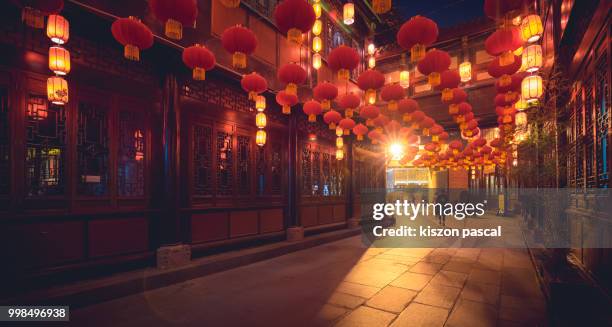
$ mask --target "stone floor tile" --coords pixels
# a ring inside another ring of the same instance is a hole
[[[403,288],[395,287],[391,286],[387,286],[366,302],[366,305],[372,307],[383,310],[398,313],[400,313],[412,299],[416,296],[417,292]]]
[[[420,273],[425,274],[434,275],[441,269],[442,265],[440,264],[431,263],[423,262],[419,262],[413,266],[411,267],[409,271],[415,273]]]
[[[460,297],[462,299],[478,302],[486,303],[494,305],[497,305],[499,301],[499,296],[500,290],[499,286],[488,284],[473,282],[468,280],[465,285],[461,292]]]
[[[417,263],[421,259],[417,258],[408,256],[403,256],[388,254],[384,253],[377,256],[377,258],[382,259],[391,260],[397,263],[400,263],[408,265],[413,265]]]
[[[410,272],[406,272],[390,283],[390,285],[418,291],[422,290],[427,284],[431,280],[432,276],[431,275],[414,273]]]
[[[448,327],[492,327],[496,326],[497,318],[497,312],[495,307],[491,305],[483,303],[464,300],[459,300],[457,304],[453,309],[445,326]]]
[[[447,318],[449,310],[413,302],[401,313],[390,327],[442,327],[444,324]]]
[[[470,273],[468,277],[468,281],[471,281],[481,283],[497,285],[499,286],[501,283],[501,272],[493,270],[473,269]]]
[[[394,266],[388,265],[383,269],[374,265],[363,266],[360,264],[354,268],[345,276],[345,281],[382,288],[395,279],[408,269],[406,266]]]
[[[327,302],[334,305],[351,309],[355,309],[364,303],[365,299],[363,298],[343,293],[335,292],[330,297]]]
[[[368,327],[387,326],[397,315],[365,306],[361,306],[340,320],[336,326],[339,327]]]
[[[455,301],[461,290],[462,289],[454,287],[439,285],[435,285],[429,284],[420,292],[414,300],[416,302],[451,309]]]
[[[325,304],[316,315],[316,319],[326,321],[333,321],[337,319],[349,311],[345,308],[340,307],[333,305]]]
[[[441,270],[436,274],[430,282],[431,284],[440,285],[450,286],[460,288],[462,287],[468,275],[463,273],[454,272]]]
[[[546,313],[544,312],[533,310],[525,310],[513,308],[505,307],[499,307],[499,319],[504,320],[520,323],[524,325],[535,326],[545,326],[546,318]]]
[[[431,254],[423,258],[423,261],[426,262],[440,264],[445,264],[450,260],[451,256],[446,254]]]
[[[472,270],[473,264],[468,262],[456,261],[455,261],[451,259],[451,260],[442,267],[442,270],[449,271],[464,273],[468,273]]]
[[[378,292],[381,289],[376,287],[365,285],[348,282],[341,282],[335,290],[337,292],[339,292],[368,299]]]
[[[501,289],[502,295],[506,295],[518,297],[533,298],[542,297],[542,294],[539,288],[537,280],[533,270],[524,268],[515,268],[505,267],[502,272],[502,278]]]

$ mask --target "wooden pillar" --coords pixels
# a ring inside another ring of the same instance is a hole
[[[354,158],[353,139],[347,137],[347,141],[346,150],[347,148],[346,158],[347,162],[345,166],[346,176],[348,181],[347,185],[346,208],[346,217],[349,219],[354,219],[353,215],[354,213],[354,194],[355,184],[354,177],[355,179],[354,170]]]
[[[285,217],[287,224],[287,240],[292,241],[298,241],[303,239],[304,235],[304,229],[301,223],[297,208],[298,192],[298,178],[297,171],[299,159],[297,118],[298,112],[294,110],[289,119],[289,136],[287,152],[287,168],[288,173],[287,192],[287,200],[285,212]]]

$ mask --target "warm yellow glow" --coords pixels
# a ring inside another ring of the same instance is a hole
[[[266,99],[264,96],[260,95],[256,97],[255,106],[258,112],[263,112],[266,108]]]
[[[460,77],[462,82],[467,82],[471,80],[472,76],[472,69],[471,64],[469,61],[465,61],[459,65],[459,71]]]
[[[540,16],[536,15],[529,15],[524,18],[522,22],[520,27],[521,37],[525,42],[532,43],[538,41],[541,37],[543,33],[543,27],[542,22]]]
[[[513,51],[513,54],[516,56],[521,56],[524,50],[524,47],[522,46],[517,49]]]
[[[528,120],[526,112],[520,112],[515,115],[515,125],[518,127],[522,127],[526,125],[528,121]]]
[[[336,159],[338,160],[342,160],[344,157],[344,151],[341,149],[337,149],[336,152]]]
[[[312,60],[312,64],[313,68],[317,70],[321,68],[322,63],[322,59],[320,54],[319,53],[315,53],[313,56]]]
[[[344,133],[344,131],[341,127],[337,127],[336,130],[336,135],[337,137],[341,137]]]
[[[313,42],[312,45],[313,51],[318,53],[319,52],[322,50],[323,44],[321,38],[317,36],[315,36],[312,41]]]
[[[267,119],[266,115],[262,112],[259,112],[256,116],[256,126],[260,129],[262,129],[266,127],[267,123]]]
[[[382,14],[387,12],[391,9],[392,1],[393,0],[372,0],[372,7],[373,11],[377,14]]]
[[[369,55],[373,55],[375,53],[376,49],[375,45],[373,44],[375,43],[370,42],[367,47],[367,51]]]
[[[389,155],[390,153],[391,159],[392,160],[399,160],[404,156],[405,150],[404,145],[398,142],[393,142],[395,143],[390,144],[388,150]]]
[[[537,75],[533,75],[525,78],[522,82],[521,87],[522,91],[521,92],[522,96],[526,101],[528,103],[536,102],[540,98],[543,92],[542,78]]]
[[[370,56],[368,59],[368,67],[371,69],[375,67],[376,65],[376,60],[374,56]]]
[[[319,36],[322,32],[323,25],[321,20],[317,19],[314,24],[312,28],[312,32],[315,36]]]
[[[343,9],[343,20],[344,24],[349,25],[353,24],[354,22],[355,11],[354,4],[350,2],[344,4]]]
[[[410,85],[410,80],[409,82],[410,76],[409,71],[407,70],[401,70],[399,76],[399,85],[404,88],[408,88]]]
[[[225,7],[232,8],[238,8],[240,4],[241,1],[239,0],[221,0],[221,2]]]
[[[521,94],[518,101],[515,104],[515,108],[520,111],[523,110],[527,109],[529,105],[528,105],[527,101],[523,98],[522,94]]]
[[[366,91],[365,95],[367,103],[371,104],[375,104],[376,102],[376,90],[370,89]]]
[[[321,17],[322,11],[321,4],[319,2],[315,2],[313,5],[313,10],[314,8],[315,15],[317,19]]]
[[[63,44],[67,42],[69,38],[69,23],[63,16],[57,15],[49,15],[47,25],[47,35],[53,43],[59,44]]]
[[[341,137],[337,137],[336,140],[336,147],[339,149],[343,148],[344,144],[343,142],[343,138]]]
[[[266,144],[266,140],[267,136],[266,132],[262,129],[261,129],[257,131],[256,136],[256,143],[258,146],[262,146]]]
[[[519,26],[521,23],[522,18],[521,15],[519,15],[515,17],[512,20],[512,24],[515,26]]]
[[[538,71],[542,66],[542,49],[540,45],[536,44],[527,47],[522,55],[522,60],[525,66],[525,71],[532,73]]]
[[[56,46],[52,46],[49,50],[49,69],[58,75],[65,75],[69,73],[71,69],[70,55],[69,51],[61,47]]]
[[[47,78],[47,92],[48,100],[54,104],[63,105],[68,102],[68,88],[67,81],[63,78],[56,76]]]

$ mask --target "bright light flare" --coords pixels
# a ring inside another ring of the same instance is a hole
[[[404,145],[398,142],[394,142],[389,145],[388,150],[392,160],[399,160],[403,157],[405,153],[405,149]]]

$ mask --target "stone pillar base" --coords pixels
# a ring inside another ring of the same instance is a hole
[[[304,239],[304,227],[299,226],[295,226],[293,227],[289,227],[286,232],[287,236],[287,241],[291,242],[300,241]]]
[[[358,218],[351,218],[347,219],[347,226],[349,229],[356,228],[360,226],[360,219]]]
[[[191,259],[191,250],[189,245],[183,244],[173,245],[163,246],[157,249],[157,268],[162,269],[169,269],[178,267],[183,266],[190,263]]]

